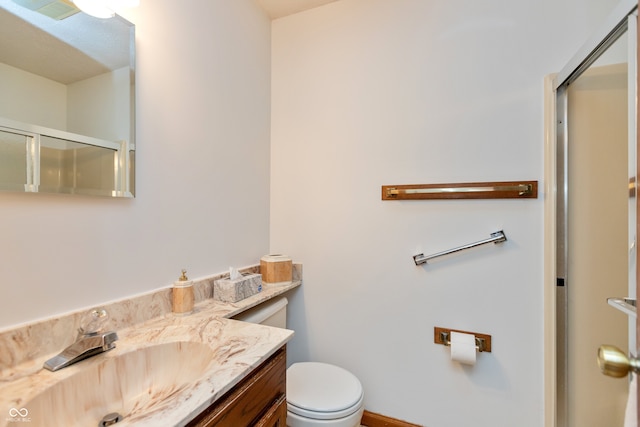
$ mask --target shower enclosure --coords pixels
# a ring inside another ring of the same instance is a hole
[[[560,427],[623,426],[629,388],[629,382],[602,376],[595,358],[601,344],[612,344],[636,355],[636,318],[626,314],[636,310],[629,302],[635,300],[636,288],[636,113],[637,2],[623,1],[600,30],[548,84],[552,99],[548,105],[554,112],[548,118],[547,176],[552,178],[549,193],[555,192],[555,199],[549,202],[547,208],[548,224],[553,236],[553,266],[547,266],[547,282],[554,280],[555,292],[548,290],[546,307],[551,310],[555,306],[552,329],[547,315],[548,335],[553,334],[554,342],[547,342],[547,347],[555,347],[552,362],[548,360],[547,379],[555,381],[555,389],[546,393],[556,396],[551,405],[555,410],[547,418],[547,423]]]

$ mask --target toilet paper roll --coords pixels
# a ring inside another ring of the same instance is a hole
[[[450,340],[451,360],[468,365],[475,365],[476,361],[476,348],[475,335],[457,332],[451,332]]]

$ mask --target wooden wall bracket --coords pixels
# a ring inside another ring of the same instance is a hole
[[[433,184],[393,185],[382,185],[382,200],[414,200],[437,199],[486,199],[525,198],[538,198],[538,181],[504,181],[502,182],[485,182],[463,183]]]
[[[443,345],[447,346],[450,345],[450,340],[451,332],[458,332],[468,334],[473,334],[476,339],[476,343],[478,347],[478,351],[483,352],[491,352],[492,348],[491,335],[479,333],[453,329],[438,327],[434,327],[434,343]]]

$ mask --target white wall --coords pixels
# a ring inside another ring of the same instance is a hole
[[[179,276],[181,268],[187,268],[192,279],[224,271],[230,266],[242,266],[257,263],[260,256],[268,252],[269,230],[270,23],[265,13],[252,1],[192,0],[186,8],[182,1],[156,0],[144,2],[125,16],[136,24],[137,48],[137,198],[130,200],[33,194],[0,193],[0,260],[3,296],[0,300],[0,328],[170,285]]]
[[[128,66],[120,69],[67,85],[0,63],[0,91],[3,95],[0,99],[0,116],[29,124],[33,124],[114,141],[125,140],[132,140],[130,123],[131,101],[131,71]]]
[[[125,67],[68,85],[68,99],[67,105],[68,111],[68,131],[114,141],[119,141],[123,140],[132,142],[130,125],[131,71],[129,67]]]
[[[431,427],[523,427],[543,425],[543,194],[536,200],[427,201],[392,202],[380,200],[380,185],[515,180],[538,180],[543,188],[543,76],[559,70],[616,4],[606,0],[483,1],[439,2],[416,0],[345,0],[275,21],[272,30],[271,252],[285,252],[304,263],[304,285],[291,300],[289,321],[297,333],[289,346],[291,361],[316,360],[336,363],[354,372],[363,381],[367,410]],[[493,353],[480,355],[476,367],[468,368],[451,362],[449,349],[433,343],[433,326],[488,333],[493,337]],[[453,256],[422,268],[413,265],[412,254],[428,254],[484,238],[503,228],[510,241]]]
[[[0,112],[0,116],[14,120],[62,130],[66,130],[67,120],[67,87],[62,84],[2,63],[0,63]]]

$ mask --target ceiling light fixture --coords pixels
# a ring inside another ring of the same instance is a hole
[[[92,16],[99,18],[112,18],[115,14],[115,9],[123,7],[130,8],[139,6],[139,0],[73,0],[74,4],[82,11]]]

